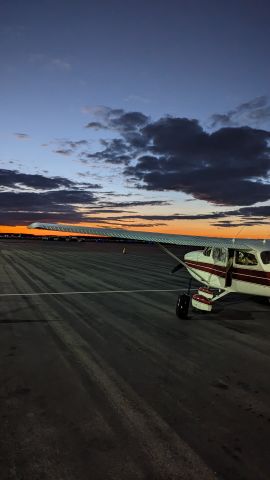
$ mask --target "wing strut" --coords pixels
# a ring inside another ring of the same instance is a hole
[[[197,277],[202,283],[206,284],[206,282],[204,278],[199,274],[198,275],[197,270],[187,266],[185,262],[178,257],[167,249],[165,246],[159,243],[156,244],[160,247],[161,251],[162,250],[170,256],[176,260],[184,267],[188,270],[192,270]]]
[[[176,260],[185,267],[186,267],[186,264],[182,261],[184,260],[179,259],[179,257],[178,257],[167,249],[165,246],[159,243],[157,243],[157,244],[161,250],[162,250],[170,256]]]

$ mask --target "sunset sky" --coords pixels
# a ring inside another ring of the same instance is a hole
[[[269,56],[270,34],[270,8],[268,0],[91,0],[0,0],[0,54],[1,58],[0,95],[0,232],[24,232],[28,224],[36,221],[106,226],[184,234],[270,238],[270,65]]]

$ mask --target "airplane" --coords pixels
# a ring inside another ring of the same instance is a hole
[[[270,240],[262,240],[231,238],[220,238],[197,236],[189,236],[151,232],[147,232],[108,228],[99,228],[71,225],[34,222],[27,228],[49,230],[72,233],[79,233],[89,235],[95,235],[120,239],[145,241],[155,243],[166,253],[178,262],[171,272],[173,273],[185,266],[190,275],[205,286],[198,288],[198,292],[192,295],[192,307],[201,311],[212,312],[213,303],[230,293],[237,293],[253,295],[267,298],[270,305]],[[190,291],[178,296],[176,307],[176,313],[179,318],[184,319],[188,318],[190,299]],[[167,248],[168,245],[200,247],[205,248],[186,253],[183,261]]]

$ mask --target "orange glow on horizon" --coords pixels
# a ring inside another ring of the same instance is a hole
[[[155,232],[171,234],[204,236],[215,237],[224,237],[251,238],[270,239],[270,232],[269,227],[260,225],[255,228],[245,228],[240,232],[240,228],[223,228],[212,226],[202,222],[181,222],[181,226],[178,221],[176,222],[171,222],[170,226],[151,227],[142,229],[141,227],[131,226],[127,228],[123,227],[123,229],[130,230],[135,230],[149,232]],[[46,236],[50,235],[61,236],[78,236],[86,234],[62,232],[49,230],[42,230],[28,229],[27,226],[10,226],[0,225],[0,233],[29,234],[37,236]],[[97,225],[86,223],[82,223],[78,226],[97,227]],[[111,228],[109,227],[104,225],[104,228]],[[113,228],[118,228],[116,227],[110,227]]]

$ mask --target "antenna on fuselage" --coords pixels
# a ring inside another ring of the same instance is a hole
[[[247,227],[247,225],[243,225],[245,226],[241,226],[236,235],[232,240],[233,245],[234,244],[239,235],[243,229]]]

